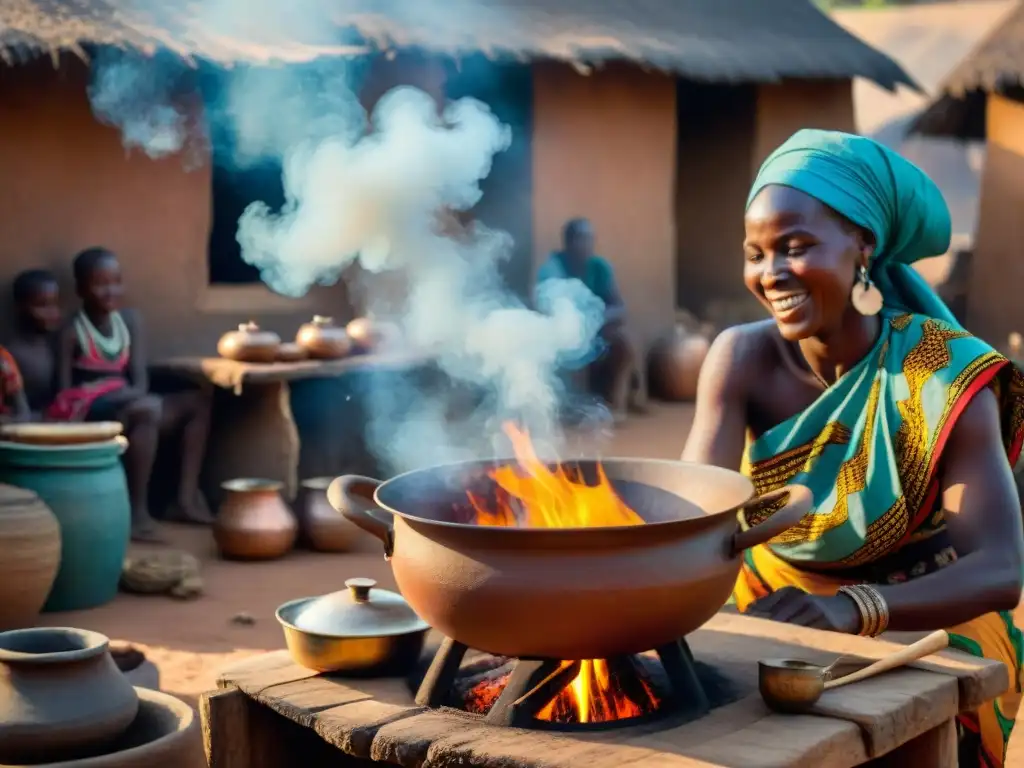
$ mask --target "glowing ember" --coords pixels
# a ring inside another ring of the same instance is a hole
[[[475,494],[468,494],[478,525],[489,526],[556,528],[639,525],[646,522],[619,498],[600,465],[597,469],[597,485],[587,485],[578,470],[559,464],[552,468],[538,458],[528,435],[511,424],[504,424],[504,430],[511,440],[516,462],[493,470],[490,475],[498,487],[494,506]],[[537,714],[537,719],[560,723],[600,723],[641,716],[656,709],[658,702],[649,686],[638,676],[631,697],[624,692],[622,682],[610,673],[608,662],[602,660],[581,661],[580,673],[558,695]],[[507,674],[482,682],[472,690],[467,705],[470,711],[486,711],[496,700],[509,678]]]
[[[499,488],[495,506],[490,508],[486,501],[473,494],[468,494],[470,502],[476,513],[476,524],[486,526],[554,528],[641,525],[645,521],[619,498],[599,464],[597,468],[597,484],[592,486],[586,484],[577,470],[558,465],[552,469],[537,457],[528,434],[511,424],[505,424],[504,429],[511,440],[517,463],[503,466],[489,473]]]

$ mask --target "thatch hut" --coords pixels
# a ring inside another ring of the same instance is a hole
[[[508,277],[523,289],[536,263],[557,245],[562,221],[586,214],[596,222],[600,250],[616,263],[640,339],[647,341],[669,323],[678,303],[702,314],[745,304],[739,279],[742,206],[753,171],[771,148],[800,126],[854,129],[851,79],[861,76],[890,89],[911,80],[897,64],[836,25],[807,0],[679,0],[674,3],[638,3],[627,0],[457,0],[447,3],[302,0],[240,4],[244,19],[204,6],[89,0],[8,0],[0,5],[0,51],[9,66],[0,67],[0,165],[4,170],[0,211],[0,284],[30,264],[66,269],[67,259],[82,246],[103,243],[122,254],[132,301],[146,310],[156,355],[208,352],[223,328],[254,316],[286,333],[313,312],[347,315],[344,286],[318,288],[302,299],[287,299],[225,267],[224,238],[210,237],[226,199],[209,163],[189,169],[177,157],[155,161],[124,148],[117,131],[94,120],[86,94],[90,46],[116,46],[223,64],[282,65],[328,56],[378,54],[367,103],[388,86],[407,81],[447,96],[467,94],[500,103],[499,116],[514,126],[513,149],[496,165],[477,215],[511,232],[519,246]],[[487,64],[486,87],[461,73]]]
[[[1021,258],[1019,244],[1024,236],[1024,221],[1020,213],[1024,198],[1024,2],[1020,4],[961,62],[940,85],[937,96],[912,125],[911,130],[921,135],[986,141],[986,157],[981,181],[978,217],[969,279],[966,320],[971,330],[997,344],[1005,342],[1008,332],[1024,329],[1024,313],[1019,300],[1019,285],[1024,284],[1024,262]]]

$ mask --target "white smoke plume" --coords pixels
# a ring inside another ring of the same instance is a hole
[[[527,424],[537,441],[558,448],[559,367],[581,362],[590,354],[603,319],[603,303],[577,280],[555,280],[542,285],[535,298],[540,312],[529,308],[503,285],[497,268],[510,251],[511,237],[477,224],[456,239],[441,233],[439,213],[470,210],[481,198],[481,181],[489,174],[494,156],[508,148],[512,135],[484,103],[468,98],[448,103],[439,116],[434,100],[419,89],[399,86],[380,99],[368,123],[359,105],[351,64],[336,60],[321,64],[316,88],[299,69],[284,68],[234,74],[223,102],[207,109],[207,120],[227,125],[235,136],[239,162],[270,156],[282,158],[286,205],[277,212],[264,203],[251,204],[239,221],[238,238],[245,260],[258,267],[266,284],[280,293],[300,297],[314,284],[331,284],[354,262],[369,272],[401,272],[408,288],[403,306],[395,308],[368,294],[367,306],[401,325],[404,337],[413,347],[432,350],[452,380],[485,391],[488,396],[467,421],[450,422],[447,400],[427,395],[408,382],[369,387],[370,419],[367,436],[378,458],[392,471],[478,456],[482,440],[498,446],[501,421],[511,418]],[[96,70],[90,95],[98,116],[122,128],[126,143],[140,145],[156,157],[174,145],[170,128],[179,125],[154,106],[162,75],[148,71],[146,61],[119,58],[113,71]],[[169,98],[158,106],[175,109]],[[142,97],[134,100],[132,85]]]

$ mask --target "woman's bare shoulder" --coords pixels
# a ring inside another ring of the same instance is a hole
[[[713,388],[718,390],[729,399],[746,399],[752,385],[756,382],[757,376],[766,372],[778,361],[779,337],[774,320],[761,321],[732,326],[722,331],[715,339],[711,346],[704,364],[708,379],[714,382]]]

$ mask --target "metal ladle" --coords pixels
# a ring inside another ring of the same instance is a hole
[[[818,701],[824,691],[866,679],[913,662],[947,648],[949,643],[949,634],[944,630],[938,630],[912,644],[890,654],[862,669],[835,679],[830,678],[833,670],[845,657],[841,657],[827,667],[793,659],[771,659],[759,661],[759,690],[764,701],[773,710],[785,713],[797,713],[804,712]]]

